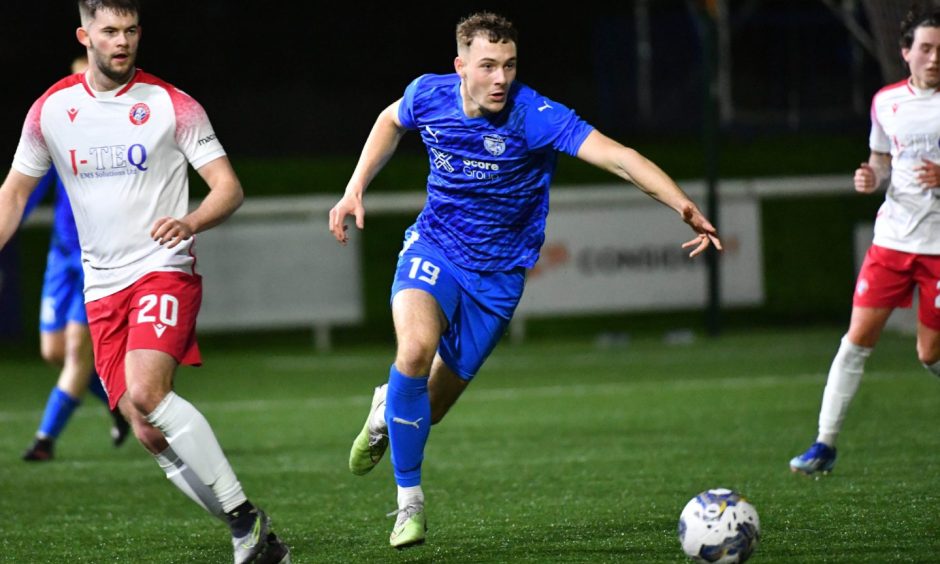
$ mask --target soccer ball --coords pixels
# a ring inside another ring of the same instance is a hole
[[[697,562],[719,563],[724,564],[743,563],[750,557],[758,545],[760,534],[759,518],[754,506],[738,493],[728,489],[718,488],[700,493],[688,502],[681,513],[678,525],[678,537],[685,554]]]

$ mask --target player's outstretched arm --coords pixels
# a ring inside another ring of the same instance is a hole
[[[158,219],[152,228],[151,237],[160,244],[172,248],[197,233],[204,231],[221,223],[236,211],[244,199],[243,189],[227,157],[223,156],[208,162],[197,170],[209,187],[209,193],[195,210],[181,219],[166,217]]]
[[[30,195],[37,185],[40,178],[29,176],[11,169],[7,177],[0,188],[0,250],[4,247],[15,232],[22,218],[25,207]]]
[[[862,193],[871,193],[885,187],[890,179],[892,158],[890,154],[872,151],[869,158],[868,162],[861,163],[854,173],[853,182],[856,191]]]
[[[329,212],[329,228],[338,242],[345,245],[348,239],[346,222],[346,216],[353,215],[357,229],[363,229],[365,212],[363,201],[363,195],[370,183],[393,155],[401,138],[406,131],[399,121],[398,112],[401,101],[400,99],[382,111],[377,119],[364,146],[359,160],[342,198]]]
[[[577,153],[578,158],[620,177],[636,186],[650,196],[675,210],[680,216],[698,235],[693,239],[683,244],[683,248],[694,247],[689,256],[694,257],[713,244],[719,250],[723,249],[715,229],[694,203],[671,178],[656,165],[631,148],[626,147],[595,130],[591,132],[582,144]]]

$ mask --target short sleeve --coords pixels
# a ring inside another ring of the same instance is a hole
[[[176,117],[176,142],[192,166],[197,170],[202,166],[226,154],[214,131],[206,113],[203,108],[195,99],[176,89],[170,91]]]
[[[876,98],[873,98],[871,109],[871,122],[872,126],[869,138],[869,146],[873,151],[883,153],[890,153],[891,149],[891,143],[880,122],[877,115],[877,111]]]
[[[51,158],[41,129],[41,113],[45,97],[36,101],[30,109],[23,127],[19,143],[15,153],[12,168],[18,172],[33,177],[42,177],[51,166]]]
[[[419,83],[422,77],[418,77],[411,82],[406,88],[398,110],[398,115],[399,121],[405,129],[412,130],[418,129],[414,113],[414,107],[415,95],[417,91]]]
[[[535,96],[527,111],[526,120],[526,137],[530,150],[537,150],[549,146],[556,150],[575,157],[581,145],[594,128],[582,119],[572,110],[562,104],[540,96]]]

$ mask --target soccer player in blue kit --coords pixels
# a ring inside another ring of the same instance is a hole
[[[24,217],[28,216],[50,190],[55,189],[52,234],[44,278],[40,316],[41,346],[42,357],[51,364],[62,367],[57,383],[50,392],[43,415],[33,443],[22,455],[25,461],[47,461],[52,459],[54,443],[79,404],[87,388],[108,407],[108,398],[94,369],[91,338],[84,302],[82,260],[75,221],[65,189],[54,168],[50,168],[30,197],[24,211]],[[120,446],[128,436],[129,425],[116,410],[111,412],[113,419],[111,434],[115,446]]]
[[[398,493],[397,517],[389,541],[396,549],[423,543],[426,535],[425,500],[421,485],[421,464],[431,425],[439,422],[464,391],[507,328],[525,285],[526,269],[535,266],[542,245],[549,202],[548,191],[560,150],[623,178],[672,209],[695,231],[696,237],[683,245],[694,257],[711,245],[722,248],[715,229],[683,191],[658,167],[633,150],[611,140],[580,119],[572,110],[516,81],[516,32],[509,20],[491,13],[476,13],[458,23],[455,75],[423,75],[408,85],[403,96],[378,116],[342,198],[330,211],[329,229],[341,244],[347,241],[345,218],[352,214],[359,229],[364,228],[363,192],[394,152],[405,131],[418,131],[428,151],[430,166],[425,207],[406,233],[393,283],[391,303],[398,350],[387,383],[374,391],[370,413],[350,452],[349,468],[356,475],[366,474],[376,465],[389,445]]]

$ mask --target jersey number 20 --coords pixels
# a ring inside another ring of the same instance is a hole
[[[152,294],[141,296],[139,303],[140,309],[137,320],[138,324],[159,322],[168,326],[176,326],[178,318],[179,303],[177,297],[167,294],[158,295]],[[159,304],[157,312],[151,313],[155,308]]]

